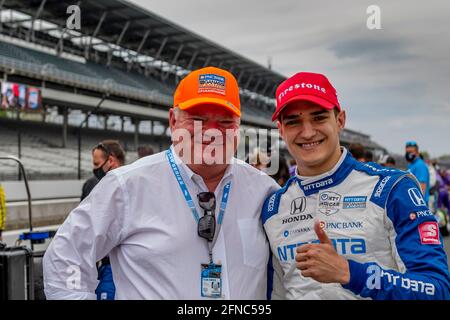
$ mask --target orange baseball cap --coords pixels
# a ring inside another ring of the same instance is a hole
[[[231,111],[239,117],[241,116],[240,107],[239,88],[236,78],[230,72],[214,67],[207,67],[190,72],[179,84],[176,89],[174,96],[174,106],[178,107],[183,110],[204,104],[212,104],[216,106],[223,107]]]

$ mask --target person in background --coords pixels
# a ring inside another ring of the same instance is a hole
[[[437,161],[434,159],[426,159],[425,162],[427,166],[429,173],[429,203],[430,209],[435,214],[438,208],[438,199],[439,195],[438,192],[439,184],[438,177],[439,173],[438,172],[439,168],[437,165]]]
[[[365,150],[364,146],[360,143],[353,143],[349,145],[349,149],[348,150],[353,157],[358,161],[362,162],[366,162],[365,155]]]
[[[278,170],[275,174],[271,175],[270,176],[282,187],[286,184],[290,177],[289,168],[286,159],[282,156],[280,154],[279,159],[279,163]],[[271,165],[268,166],[271,167]]]
[[[427,204],[428,204],[429,200],[430,178],[429,171],[428,167],[425,162],[422,158],[419,152],[419,147],[416,141],[408,141],[405,145],[405,158],[408,163],[408,171],[412,173],[420,183],[422,193]]]
[[[383,155],[379,161],[379,164],[383,165],[383,166],[391,168],[395,168],[396,166],[396,162],[394,158],[392,156],[388,155]]]
[[[81,201],[85,199],[103,176],[110,170],[117,168],[125,164],[125,152],[123,148],[117,140],[104,140],[92,149],[92,154],[93,176],[86,180],[82,187]],[[111,154],[107,157],[106,149],[111,150]]]
[[[446,210],[446,211],[450,218],[450,198],[449,194],[450,190],[450,173],[445,170],[445,168],[439,168],[437,177],[438,183],[438,208],[442,208]]]
[[[90,193],[94,188],[98,182],[99,181],[95,175],[92,175],[91,177],[86,180],[83,184],[82,189],[82,193],[80,199],[80,201],[83,201]]]
[[[98,182],[110,171],[125,165],[125,152],[118,140],[103,140],[92,149],[93,174],[96,182],[92,179],[92,183],[86,186],[90,188],[86,190],[83,185],[83,193],[86,193],[83,199],[87,197]],[[97,300],[114,300],[115,292],[115,287],[109,257],[107,256],[97,263],[99,283],[96,290]]]
[[[144,157],[147,156],[155,154],[153,149],[150,145],[146,144],[144,145],[142,145],[138,146],[137,150],[138,156],[139,159]]]
[[[394,168],[396,167],[396,163],[395,159],[391,156],[388,156],[386,160],[384,165],[388,167]]]
[[[5,228],[7,211],[6,204],[6,199],[4,190],[2,185],[0,183],[0,242],[2,242],[2,233]]]
[[[255,148],[252,153],[249,154],[248,160],[250,165],[263,172],[265,172],[266,168],[270,165],[270,159],[267,153],[263,151],[258,148]]]
[[[373,152],[370,150],[365,150],[364,153],[364,159],[365,161],[363,162],[373,162]]]

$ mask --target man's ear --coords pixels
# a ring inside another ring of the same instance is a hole
[[[119,163],[117,158],[113,155],[109,155],[108,157],[108,161],[107,161],[109,165],[110,168],[115,168],[119,166]]]
[[[345,110],[343,110],[338,114],[337,119],[337,121],[339,129],[342,130],[344,129],[346,121],[346,114]]]
[[[171,129],[172,130],[175,125],[176,122],[175,111],[173,107],[169,109],[169,125]]]
[[[278,119],[277,122],[277,127],[279,131],[281,137],[282,135],[283,137],[283,134],[284,130],[282,125],[280,121]]]

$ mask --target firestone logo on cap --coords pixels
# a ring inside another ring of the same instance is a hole
[[[278,97],[279,102],[281,102],[281,100],[287,93],[301,88],[305,88],[318,90],[326,94],[326,89],[320,86],[315,84],[307,83],[302,82],[301,84],[297,83],[294,85],[292,85],[279,94]]]
[[[341,110],[336,91],[327,78],[322,74],[306,72],[300,72],[280,84],[276,91],[276,97],[277,101],[275,113],[273,115],[272,119],[273,121],[277,119],[281,111],[290,103],[294,101],[301,100],[309,101],[329,110],[337,107],[339,111]]]

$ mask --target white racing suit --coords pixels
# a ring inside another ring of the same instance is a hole
[[[417,182],[413,176],[406,172],[394,169],[388,169],[374,163],[363,164],[357,161],[343,148],[343,153],[338,163],[331,171],[316,177],[303,178],[298,176],[291,178],[286,186],[267,198],[263,207],[262,218],[272,251],[268,296],[274,299],[359,299],[363,298],[382,299],[450,299],[449,286],[449,275],[446,256],[436,220],[424,201]],[[345,285],[336,283],[324,284],[302,276],[295,263],[296,248],[303,244],[319,242],[313,228],[315,220],[319,220],[335,247],[338,253],[348,259],[350,271],[350,282]]]

